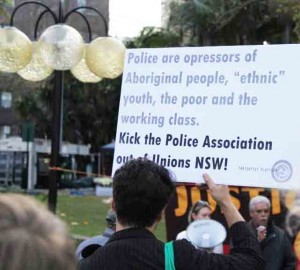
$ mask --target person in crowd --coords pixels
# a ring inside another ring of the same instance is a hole
[[[0,270],[76,270],[75,248],[72,240],[67,231],[64,223],[34,199],[28,196],[17,194],[0,194]]]
[[[231,200],[227,186],[215,184],[208,175],[204,173],[204,180],[207,184],[212,196],[219,204],[226,218],[232,238],[233,248],[230,255],[209,253],[205,250],[197,249],[186,239],[173,241],[170,246],[165,244],[157,239],[154,234],[156,228],[163,215],[165,207],[174,191],[173,177],[167,169],[145,158],[138,158],[127,162],[115,172],[113,179],[113,199],[112,206],[117,215],[116,231],[104,247],[96,250],[90,257],[79,261],[79,270],[91,269],[129,270],[136,269],[165,269],[165,261],[172,263],[172,253],[174,257],[174,263],[175,269],[228,270],[252,269],[259,270],[264,269],[264,262],[259,252],[259,245],[257,240],[250,232],[244,220]]]
[[[198,200],[191,208],[188,215],[188,222],[190,223],[196,220],[209,219],[211,219],[211,208],[207,201]],[[176,240],[185,239],[189,240],[188,239],[186,230],[185,230],[177,234]],[[213,248],[212,252],[222,254],[223,252],[223,245],[221,244]]]
[[[285,219],[286,225],[286,230],[289,238],[293,246],[294,251],[296,256],[296,270],[300,270],[300,206],[298,205],[294,205],[290,210],[286,216],[286,221]]]
[[[263,196],[256,196],[251,199],[249,203],[249,212],[251,219],[248,223],[248,226],[252,232],[259,242],[261,247],[262,255],[265,261],[266,265],[266,270],[294,270],[296,262],[295,256],[290,242],[287,236],[283,230],[276,226],[270,217],[271,204],[268,198]]]
[[[116,216],[115,211],[111,210],[109,210],[106,216],[106,220],[107,226],[105,230],[102,234],[83,241],[79,245],[76,250],[76,256],[78,260],[80,260],[89,256],[93,253],[100,247],[104,246],[116,230]]]

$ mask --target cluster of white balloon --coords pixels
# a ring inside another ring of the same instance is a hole
[[[117,77],[123,72],[125,48],[124,44],[117,39],[110,37],[101,37],[94,39],[90,44],[85,44],[81,35],[77,30],[70,26],[65,24],[56,24],[48,28],[43,32],[38,41],[31,42],[29,38],[22,32],[16,28],[11,26],[0,29],[0,71],[5,72],[16,73],[26,80],[33,81],[40,81],[46,79],[55,70],[70,70],[74,77],[80,81],[86,83],[94,83],[98,82],[103,78],[108,78],[112,79]]]

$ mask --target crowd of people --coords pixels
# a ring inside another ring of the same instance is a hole
[[[33,199],[23,195],[4,194],[0,196],[0,270],[7,270],[51,270],[128,269],[222,269],[226,270],[243,269],[291,270],[296,268],[296,259],[290,239],[295,240],[298,236],[300,220],[298,211],[289,215],[287,220],[288,234],[274,224],[270,214],[271,204],[268,198],[261,196],[257,196],[251,199],[249,205],[250,221],[246,222],[232,202],[227,185],[218,185],[205,173],[203,177],[212,197],[218,204],[225,218],[227,223],[231,249],[229,254],[223,254],[222,246],[216,246],[212,253],[204,249],[195,247],[184,230],[179,233],[176,240],[164,243],[156,238],[154,233],[163,216],[167,204],[174,191],[174,176],[165,168],[145,158],[138,158],[127,162],[115,172],[113,179],[113,193],[112,208],[106,216],[107,228],[101,235],[96,236],[81,243],[76,250],[63,222]],[[188,218],[190,223],[200,219],[210,219],[212,210],[209,204],[204,201],[198,201],[191,207]]]

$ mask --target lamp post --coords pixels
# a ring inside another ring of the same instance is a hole
[[[10,27],[0,29],[0,71],[7,72],[16,72],[25,79],[35,81],[39,81],[46,78],[54,71],[53,115],[52,124],[51,151],[48,205],[49,209],[55,213],[57,201],[57,186],[59,179],[59,172],[54,168],[59,167],[59,160],[62,137],[62,117],[64,82],[64,70],[71,70],[72,74],[79,80],[83,82],[98,82],[103,78],[114,78],[122,74],[125,49],[124,45],[119,41],[110,37],[99,37],[91,42],[92,37],[91,30],[91,26],[86,16],[77,10],[84,9],[90,10],[100,16],[104,26],[106,36],[108,31],[107,23],[102,13],[96,9],[91,7],[85,6],[75,8],[64,14],[63,5],[63,1],[59,0],[58,16],[46,5],[36,1],[30,1],[22,3],[15,8],[12,13],[10,23]],[[53,17],[54,24],[44,31],[37,42],[33,43],[19,30],[14,27],[14,16],[21,8],[30,4],[38,5],[44,9],[37,18],[34,29],[34,37],[36,40],[39,24],[43,16],[48,13]],[[78,31],[64,23],[74,13],[80,15],[86,25],[89,36],[89,44],[84,44],[83,39]]]

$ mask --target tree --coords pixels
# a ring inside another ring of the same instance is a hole
[[[144,27],[139,36],[136,37],[127,42],[127,48],[149,48],[170,47],[179,46],[181,41],[180,36],[176,33],[163,28],[153,27]]]
[[[6,10],[6,6],[10,5],[12,4],[12,0],[0,0],[0,23],[2,23],[7,20],[9,16],[7,11]]]
[[[63,140],[73,143],[91,144],[93,151],[97,151],[99,146],[114,139],[116,127],[119,99],[121,84],[121,77],[114,80],[104,80],[97,84],[84,84],[76,80],[69,72],[65,72],[64,87],[63,118]],[[25,95],[20,96],[15,102],[15,108],[20,116],[21,120],[28,119],[34,122],[36,129],[36,137],[43,137],[51,138],[51,133],[53,90],[53,77],[39,90],[32,91]]]
[[[295,21],[294,17],[300,1],[292,0],[194,0],[187,0],[183,2],[175,1],[170,3],[170,15],[168,23],[169,29],[175,29],[181,33],[183,44],[194,45],[202,45],[207,46],[211,45],[260,44],[265,40],[275,43],[288,43],[295,40],[296,35],[292,31]]]

